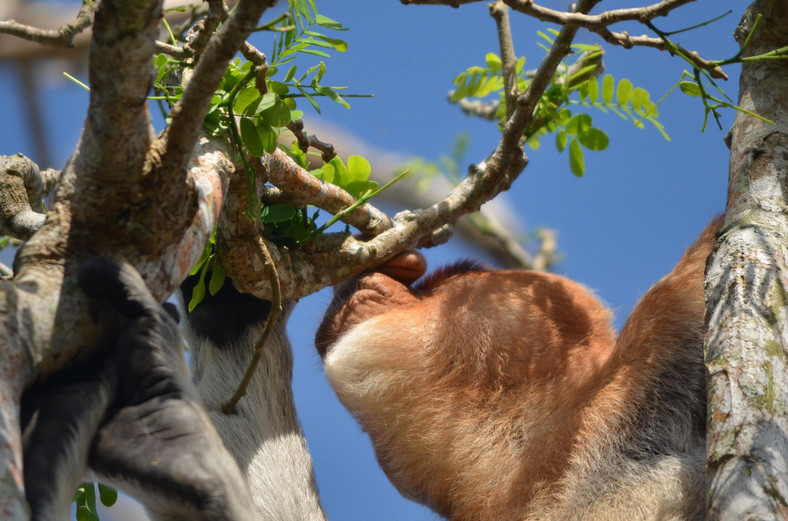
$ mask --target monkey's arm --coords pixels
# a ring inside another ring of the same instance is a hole
[[[107,356],[97,362],[81,368],[79,374],[67,373],[30,389],[24,394],[21,405],[24,434],[24,476],[26,496],[31,508],[31,521],[62,521],[68,518],[75,491],[86,473],[88,454],[92,440],[109,405],[114,398],[116,383],[114,362]]]
[[[185,335],[190,346],[194,379],[212,422],[230,452],[236,459],[249,485],[259,521],[317,521],[325,519],[315,481],[312,462],[296,411],[292,390],[292,353],[285,326],[293,303],[287,303],[263,349],[262,357],[245,394],[231,413],[222,412],[222,405],[233,395],[255,352],[255,348],[270,313],[271,303],[237,291],[229,278],[216,294],[206,294],[204,299],[186,318]],[[181,287],[184,301],[189,302],[196,277],[186,279]]]
[[[111,260],[98,258],[87,262],[80,272],[80,283],[86,292],[98,299],[108,301],[129,320],[117,337],[118,399],[95,438],[90,455],[90,467],[100,475],[102,480],[129,492],[143,502],[157,520],[251,521],[255,518],[247,486],[236,464],[217,435],[188,376],[183,355],[184,344],[174,320],[152,297],[137,272],[128,265],[120,266]]]

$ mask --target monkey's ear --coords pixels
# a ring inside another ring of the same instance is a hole
[[[113,259],[106,257],[95,257],[84,262],[79,270],[78,279],[81,288],[90,296],[98,300],[110,302],[122,315],[128,318],[134,318],[142,316],[149,316],[157,313],[161,306],[151,295],[141,277],[134,267],[127,263],[120,264]]]

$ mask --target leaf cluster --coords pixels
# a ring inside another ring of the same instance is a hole
[[[670,139],[658,119],[657,105],[651,101],[648,91],[640,87],[634,87],[630,80],[622,79],[616,84],[612,75],[606,74],[601,81],[597,79],[602,71],[602,48],[595,45],[574,44],[571,59],[559,67],[536,107],[533,120],[524,133],[523,138],[528,145],[535,149],[539,148],[541,139],[548,134],[555,134],[555,144],[558,151],[568,150],[570,170],[577,176],[582,176],[585,171],[583,149],[598,151],[606,149],[610,140],[604,131],[594,126],[591,115],[578,109],[591,108],[605,112],[611,111],[626,120],[631,120],[637,128],[644,128],[643,122],[648,120],[666,139]],[[485,58],[486,66],[473,66],[457,76],[454,81],[456,88],[449,97],[452,102],[471,99],[492,99],[496,106],[494,117],[502,127],[506,121],[507,113],[502,61],[495,53],[488,53]],[[517,79],[517,90],[524,93],[531,81],[525,69],[525,57],[520,57],[514,66]],[[553,43],[554,30],[547,30],[552,35],[539,31],[538,35],[549,44]],[[548,49],[540,41],[539,46]]]

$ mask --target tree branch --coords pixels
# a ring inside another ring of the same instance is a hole
[[[157,148],[162,149],[161,162],[163,170],[173,174],[180,172],[202,130],[202,125],[209,103],[224,74],[227,64],[242,46],[266,8],[274,4],[275,0],[241,0],[220,30],[210,39],[180,100],[171,111],[171,123]]]
[[[53,188],[59,174],[53,170],[47,170],[40,172],[37,164],[20,154],[13,156],[0,156],[0,234],[27,241],[43,225],[44,219],[43,199]]]
[[[426,209],[402,212],[395,217],[391,227],[370,240],[363,241],[346,234],[328,234],[316,237],[299,249],[280,248],[270,242],[265,243],[278,269],[283,300],[297,299],[345,279],[381,262],[404,249],[415,247],[421,243],[435,243],[446,239],[447,225],[454,223],[459,217],[477,210],[484,203],[508,188],[528,163],[521,146],[524,130],[533,118],[533,111],[561,61],[571,50],[570,45],[578,29],[574,26],[565,26],[559,33],[549,53],[535,74],[526,92],[519,97],[513,114],[504,127],[502,137],[496,149],[487,160],[471,167],[468,176],[446,198]],[[224,249],[221,254],[221,261],[239,289],[267,299],[272,297],[269,283],[262,274],[262,264],[248,261],[255,258],[255,252],[235,246],[248,243],[237,239],[252,230],[237,230],[238,220],[226,214],[226,224],[237,228],[220,228],[220,236],[233,238],[233,247]],[[226,211],[237,214],[246,208],[245,188],[236,193],[231,184]],[[600,0],[579,0],[578,9],[585,13]]]
[[[788,464],[788,349],[788,317],[786,313],[786,288],[788,284],[788,187],[784,179],[788,166],[788,95],[784,87],[788,79],[788,64],[784,61],[743,62],[741,73],[739,107],[774,121],[774,126],[738,110],[731,132],[731,153],[725,226],[707,267],[706,291],[707,303],[706,363],[709,371],[707,443],[708,520],[744,519],[779,520],[786,517],[788,490],[785,474]],[[788,23],[788,5],[781,0],[757,0],[747,10],[735,34],[740,45],[750,32],[757,14],[762,16],[761,22],[744,51],[745,56],[757,55],[784,45]]]
[[[261,161],[269,182],[281,189],[288,196],[294,196],[289,203],[299,207],[310,204],[335,214],[356,203],[356,198],[337,186],[318,179],[296,164],[294,160],[278,149],[272,154],[267,154]],[[375,235],[386,229],[391,227],[391,221],[387,215],[369,204],[363,204],[346,215],[342,221],[355,227],[364,234]]]
[[[94,9],[90,3],[83,3],[74,22],[64,25],[58,29],[52,30],[39,29],[32,26],[19,23],[13,20],[4,21],[0,21],[0,34],[4,33],[38,43],[54,46],[65,47],[73,47],[75,37],[91,25],[93,21],[93,13]]]
[[[502,74],[504,82],[504,88],[506,108],[506,115],[507,119],[511,117],[515,109],[516,100],[519,93],[517,87],[516,59],[509,20],[508,9],[502,0],[497,0],[490,7],[490,12],[496,22],[502,65]]]

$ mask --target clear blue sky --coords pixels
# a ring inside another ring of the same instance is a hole
[[[619,328],[639,296],[671,267],[711,216],[724,209],[729,155],[723,139],[734,114],[725,112],[722,132],[713,123],[701,134],[703,110],[698,100],[675,92],[660,107],[660,118],[672,140],[668,143],[653,129],[637,130],[616,116],[592,113],[596,124],[607,131],[612,141],[605,152],[586,152],[586,175],[579,180],[570,173],[566,156],[559,156],[548,139],[538,151],[529,151],[530,165],[505,197],[518,213],[526,227],[545,226],[557,230],[564,259],[554,270],[586,284],[615,311]],[[331,58],[323,83],[349,85],[352,92],[375,94],[373,99],[353,99],[351,111],[323,104],[325,117],[380,148],[432,159],[448,152],[457,135],[468,132],[472,140],[466,161],[480,161],[494,148],[497,138],[495,124],[471,120],[445,101],[454,76],[472,64],[483,64],[485,52],[498,52],[494,25],[484,2],[460,7],[402,6],[398,0],[317,2],[322,12],[352,29],[341,36],[351,45],[347,53]],[[301,301],[290,323],[296,358],[295,395],[314,459],[323,502],[331,520],[416,520],[437,518],[430,511],[401,498],[378,468],[368,440],[338,402],[324,378],[311,338],[331,295],[325,291]],[[734,13],[717,23],[677,37],[678,42],[708,58],[728,58],[738,50],[732,34],[746,3],[732,0],[702,0],[679,9],[672,18],[655,21],[662,30],[673,30],[701,22],[730,10]],[[55,163],[59,169],[78,140],[88,94],[60,78],[61,66],[41,84]],[[659,99],[679,78],[686,65],[680,59],[649,49],[607,49],[606,69],[617,78],[627,77]],[[33,153],[20,100],[20,88],[12,65],[0,63],[0,110],[6,122],[0,128],[0,154]],[[517,55],[527,55],[527,68],[535,68],[543,55],[535,32],[545,26],[515,13],[511,16]],[[457,239],[426,254],[432,266],[476,254]],[[738,66],[726,69],[731,79],[722,85],[732,98],[738,97]],[[648,3],[609,0],[600,4],[607,9]],[[579,41],[594,43],[600,39],[581,30]],[[545,0],[548,7],[565,8],[565,2]],[[271,44],[258,43],[264,52]],[[644,31],[633,26],[633,35]]]

